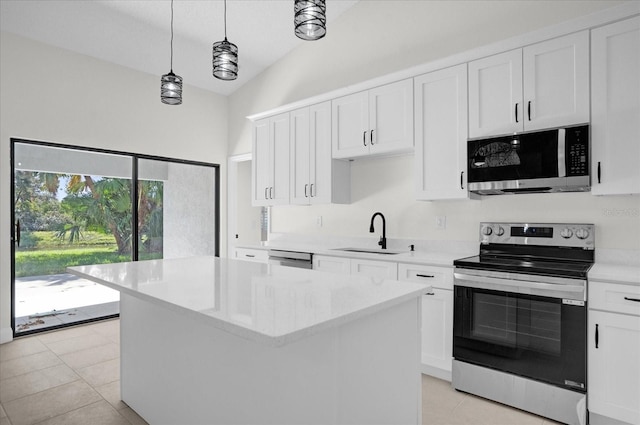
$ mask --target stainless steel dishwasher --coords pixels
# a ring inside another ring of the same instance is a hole
[[[268,251],[268,258],[269,264],[275,264],[284,266],[308,269],[312,269],[312,253],[295,251],[281,250],[272,249]]]

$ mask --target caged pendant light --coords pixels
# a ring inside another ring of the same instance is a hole
[[[171,61],[170,72],[161,76],[161,102],[170,105],[178,105],[182,104],[182,77],[179,76],[173,73],[172,65],[173,59],[173,0],[171,0]]]
[[[310,41],[318,40],[325,36],[326,32],[326,6],[324,0],[295,0],[294,9],[295,16],[294,17],[295,35],[299,38]]]
[[[213,68],[212,72],[214,77],[223,80],[234,80],[237,78],[238,70],[238,49],[236,45],[227,41],[226,26],[226,0],[224,2],[224,29],[225,37],[223,41],[214,43],[212,49],[213,57],[212,62]]]

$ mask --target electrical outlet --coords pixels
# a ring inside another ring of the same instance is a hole
[[[317,227],[322,227],[322,215],[321,217],[320,215],[316,217],[316,223]]]
[[[439,229],[443,230],[446,229],[446,216],[436,216],[436,228]]]

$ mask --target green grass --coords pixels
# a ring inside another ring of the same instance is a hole
[[[65,273],[66,267],[82,265],[97,264],[102,264],[131,261],[130,255],[119,255],[114,247],[83,247],[78,248],[47,250],[16,251],[16,256],[15,267],[16,277],[39,276],[53,274]],[[162,253],[145,254],[141,253],[139,257],[143,260],[149,259],[162,258]]]
[[[71,244],[67,241],[56,237],[56,232],[52,231],[35,231],[33,232],[23,232],[21,236],[20,247],[23,249],[35,249],[58,248],[94,246],[116,246],[115,238],[112,234],[108,234],[92,231],[84,231],[81,235],[81,240]]]

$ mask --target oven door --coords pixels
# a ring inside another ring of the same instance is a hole
[[[501,273],[487,273],[493,276],[470,275],[456,270],[454,285],[454,359],[526,377],[568,389],[586,392],[586,350],[587,312],[585,298],[586,281],[573,279],[549,278],[553,283],[522,280],[522,275],[495,277]],[[477,274],[483,271],[473,270]]]

